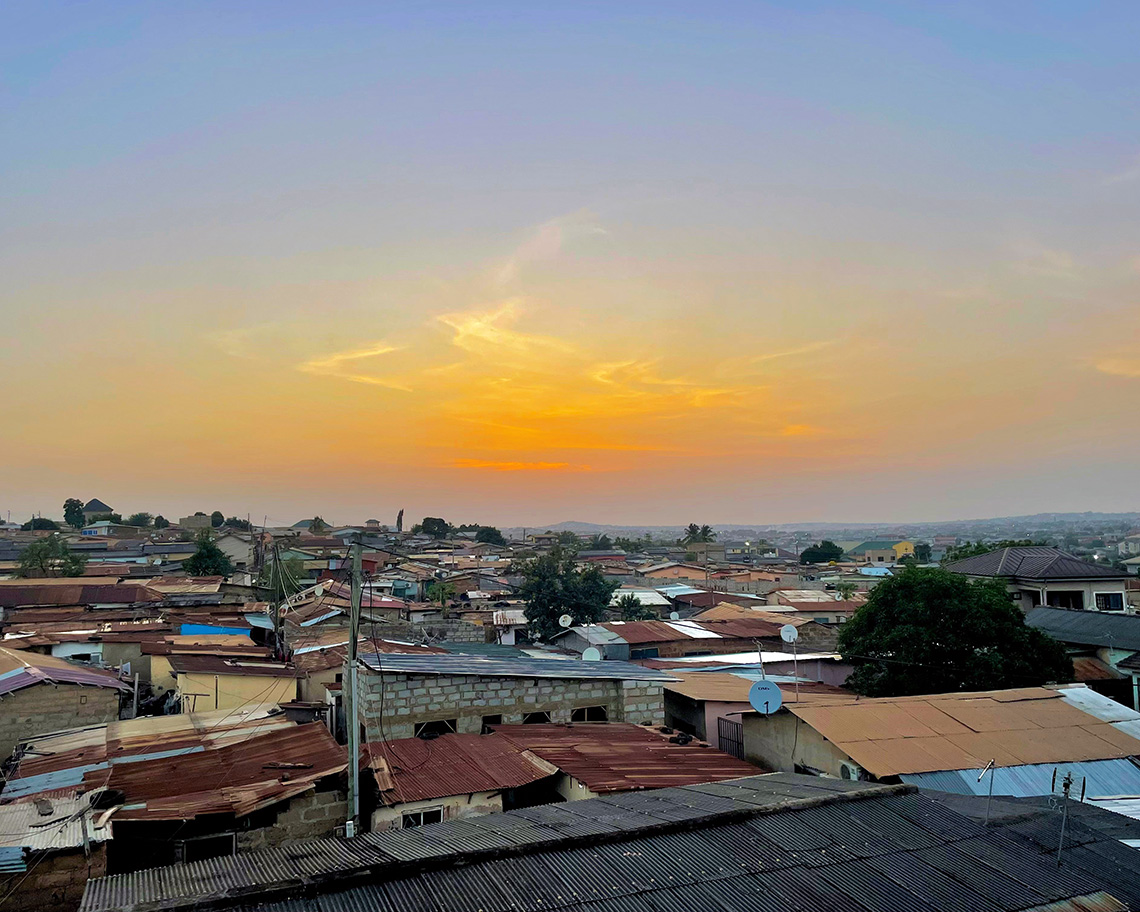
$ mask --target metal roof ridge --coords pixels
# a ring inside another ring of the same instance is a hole
[[[681,820],[667,820],[648,816],[645,826],[584,835],[559,835],[549,840],[534,840],[504,847],[463,849],[441,854],[429,847],[427,853],[415,859],[399,858],[384,851],[382,837],[399,831],[386,831],[351,840],[334,840],[359,860],[359,864],[283,877],[265,885],[244,884],[224,892],[186,896],[165,896],[159,901],[123,902],[123,891],[115,889],[116,905],[99,905],[91,886],[112,877],[121,885],[128,878],[136,878],[165,868],[154,868],[89,880],[79,912],[140,912],[186,910],[217,910],[277,900],[311,898],[336,889],[381,883],[391,879],[535,853],[625,842],[648,835],[663,835],[752,819],[761,816],[878,797],[918,794],[918,787],[907,783],[893,784],[868,783],[866,787],[832,791],[812,797],[782,797],[765,806],[745,805],[729,810],[718,810]],[[787,774],[777,772],[731,780],[665,789],[637,790],[631,794],[646,796],[674,791],[694,791],[711,784],[720,786],[770,777],[777,786]],[[259,870],[258,856],[280,851],[271,849],[232,855],[232,861],[246,870]],[[447,821],[432,826],[442,827],[452,823],[471,824],[481,819],[518,816],[516,811],[465,820]],[[303,851],[303,846],[335,841],[326,839],[292,844],[290,852]],[[603,803],[622,799],[622,793],[589,799]],[[272,873],[276,866],[266,864],[259,869]],[[180,883],[195,883],[195,878],[187,877]],[[214,872],[215,881],[221,881],[220,872]]]

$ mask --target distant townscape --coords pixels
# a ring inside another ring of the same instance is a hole
[[[0,532],[0,753],[7,757],[0,794],[2,894],[8,909],[147,910],[242,908],[619,909],[717,905],[725,891],[779,897],[756,908],[1125,909],[1140,903],[1140,796],[1140,514],[1053,515],[917,526],[604,527],[572,522],[527,529],[393,516],[344,524],[317,515],[280,528],[205,509],[178,518],[122,510],[98,498],[68,498],[58,514],[5,523]]]

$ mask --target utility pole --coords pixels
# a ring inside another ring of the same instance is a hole
[[[345,703],[348,755],[348,818],[346,822],[346,837],[356,836],[359,814],[359,724],[357,716],[358,689],[357,658],[362,595],[362,547],[358,533],[354,538],[352,550],[350,636],[348,647],[348,677],[346,682]]]

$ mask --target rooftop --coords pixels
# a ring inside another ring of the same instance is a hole
[[[1140,616],[1113,613],[1044,607],[1036,607],[1026,614],[1026,624],[1040,630],[1065,643],[1107,647],[1128,650],[1140,650]]]
[[[350,841],[329,840],[90,880],[79,912],[95,912],[253,907],[272,912],[303,909],[442,912],[559,910],[621,912],[691,909],[730,912],[945,910],[991,912],[1034,910],[1119,912],[1140,899],[1134,851],[1076,821],[1064,868],[1056,868],[1056,829],[995,832],[906,786],[882,786],[772,773],[725,782],[597,798],[367,835]]]
[[[876,777],[943,770],[980,769],[993,759],[998,767],[1118,758],[1140,755],[1140,714],[1079,685],[1059,688],[1034,688],[891,698],[866,698],[850,703],[790,706],[788,710],[812,727]]]
[[[43,683],[54,684],[74,684],[123,690],[130,689],[115,673],[69,662],[63,659],[0,646],[0,695],[10,693],[25,687]]]
[[[414,738],[364,744],[365,762],[373,774],[380,792],[380,803],[388,805],[519,787],[554,774],[558,770],[506,738],[495,735],[463,734],[451,733],[429,740]]]
[[[520,677],[529,678],[664,681],[672,680],[671,676],[665,672],[626,662],[608,660],[591,662],[574,659],[516,658],[499,658],[457,654],[422,656],[414,655],[386,655],[364,654],[360,658],[370,670],[394,674],[429,675],[466,675],[490,677]]]
[[[495,735],[501,735],[577,780],[596,793],[618,792],[705,783],[755,774],[758,768],[700,742],[674,743],[656,730],[627,723],[583,723],[568,725],[556,724],[494,725]]]
[[[1110,567],[1089,563],[1054,547],[1042,546],[1005,547],[983,554],[948,563],[944,567],[956,573],[975,576],[1048,580],[1098,578],[1111,578],[1124,579],[1128,575]]]

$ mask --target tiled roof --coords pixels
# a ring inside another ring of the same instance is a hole
[[[519,787],[557,773],[557,768],[545,762],[507,738],[498,735],[446,734],[433,740],[414,738],[366,744],[364,761],[375,777],[383,805],[389,805]]]
[[[1063,867],[1056,867],[1056,814],[1034,828],[1009,828],[997,833],[906,786],[883,786],[774,773],[718,783],[569,802],[368,835],[352,840],[325,840],[90,880],[79,912],[139,912],[240,907],[272,912],[369,910],[373,912],[550,910],[620,912],[690,909],[736,912],[925,910],[929,912],[1007,912],[1029,910],[1121,912],[1140,903],[1135,850],[1073,818]]]
[[[1089,563],[1056,548],[1043,546],[1026,546],[1022,547],[1008,547],[945,564],[946,569],[961,574],[977,576],[1050,580],[1055,579],[1108,578],[1124,579],[1128,575],[1110,567]]]
[[[1042,607],[1033,608],[1026,616],[1026,624],[1044,632],[1064,643],[1134,650],[1140,650],[1140,616],[1101,612]]]

